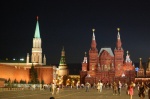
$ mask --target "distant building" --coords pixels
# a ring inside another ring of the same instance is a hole
[[[66,63],[66,60],[64,46],[61,52],[61,58],[59,64],[58,69],[57,73],[58,71],[58,76],[68,76],[69,74],[68,67]]]
[[[53,82],[54,79],[56,79],[56,75],[57,67],[55,66],[47,66],[46,63],[46,56],[44,55],[42,55],[42,41],[40,36],[40,32],[38,18],[37,16],[37,21],[36,25],[35,32],[33,40],[33,43],[32,54],[30,58],[29,53],[27,53],[26,63],[7,63],[1,62],[0,65],[0,71],[3,71],[1,72],[0,73],[0,78],[3,78],[8,80],[9,78],[12,81],[17,80],[15,81],[20,82],[20,80],[26,81],[28,84],[29,80],[30,82],[29,71],[32,65],[34,65],[34,67],[37,71],[38,76],[38,80],[41,82],[44,81],[44,83],[48,84],[52,82]],[[30,63],[30,59],[31,57],[31,61]],[[42,58],[43,56],[43,60]]]
[[[150,59],[149,57],[148,64],[146,70],[146,77],[149,77],[150,79]]]
[[[133,63],[132,62],[128,53],[128,50],[127,53],[125,60],[124,57],[124,51],[122,47],[122,44],[119,31],[120,30],[118,27],[118,32],[116,46],[114,50],[114,54],[110,47],[105,48],[101,48],[98,52],[97,45],[95,37],[95,29],[93,29],[93,34],[92,38],[91,47],[88,54],[89,54],[89,57],[87,57],[86,52],[84,59],[82,63],[82,69],[80,73],[80,79],[81,83],[83,83],[90,82],[91,84],[96,83],[99,81],[101,81],[105,83],[111,83],[115,81],[118,82],[119,80],[123,82],[123,83],[128,82],[134,81],[135,77],[135,68]]]
[[[138,58],[140,59],[139,66],[139,67],[136,72],[136,76],[135,81],[138,82],[150,82],[150,59],[149,57],[148,61],[144,67],[143,65],[142,58]]]

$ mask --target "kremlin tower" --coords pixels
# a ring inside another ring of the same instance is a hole
[[[146,77],[150,77],[150,58],[149,58],[147,67],[146,72]]]
[[[68,68],[66,63],[65,52],[64,48],[63,46],[61,53],[61,57],[60,62],[58,68],[58,76],[62,76],[66,75],[66,77],[69,73],[68,72]]]
[[[139,63],[139,69],[137,73],[137,77],[145,77],[144,72],[144,70],[142,62],[142,58],[139,58],[140,62]]]
[[[37,15],[37,20],[36,25],[35,32],[33,40],[32,57],[31,55],[31,63],[33,63],[41,65],[46,65],[46,58],[44,54],[43,60],[43,64],[42,61],[42,49],[41,45],[42,41],[40,35],[40,31],[39,26],[38,17]],[[28,65],[29,61],[29,53],[27,53],[27,60],[26,62]]]

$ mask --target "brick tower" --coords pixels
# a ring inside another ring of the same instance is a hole
[[[116,47],[114,50],[114,58],[115,70],[116,74],[115,72],[116,76],[120,76],[121,75],[120,71],[123,65],[124,57],[124,51],[122,47],[122,44],[119,31],[120,31],[120,28],[117,28],[118,32],[117,38]]]

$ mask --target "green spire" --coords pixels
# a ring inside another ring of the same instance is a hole
[[[58,64],[62,65],[66,65],[65,53],[64,46],[63,47],[61,52],[61,56],[60,63]]]
[[[37,20],[35,32],[34,38],[40,38],[40,32],[38,20],[38,16],[37,15]]]

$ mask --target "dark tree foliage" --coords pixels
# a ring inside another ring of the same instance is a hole
[[[33,65],[33,63],[30,70],[30,82],[31,84],[35,84],[39,83],[38,79],[38,75],[36,70]]]

